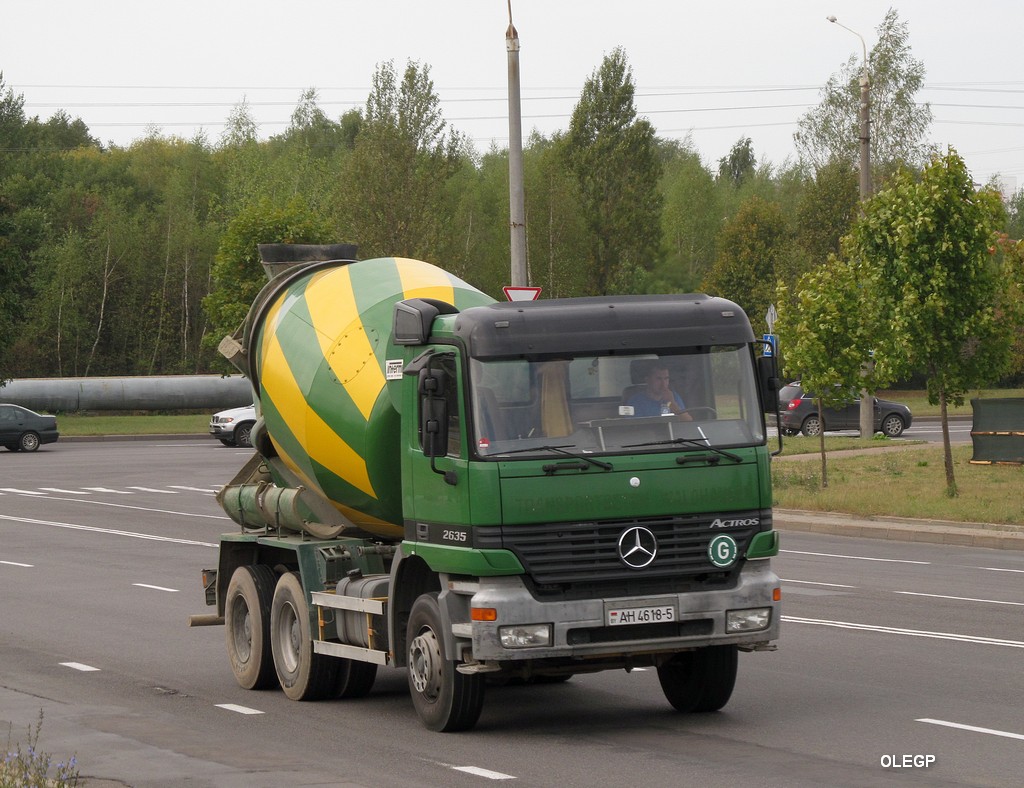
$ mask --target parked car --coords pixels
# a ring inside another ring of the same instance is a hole
[[[255,409],[252,405],[222,411],[213,415],[209,425],[209,433],[218,439],[226,446],[251,447],[250,433],[256,419]]]
[[[51,415],[42,415],[20,406],[11,404],[0,404],[0,444],[12,451],[34,452],[42,445],[56,442],[59,438],[56,417]]]
[[[821,431],[860,430],[860,398],[841,408],[824,407],[819,420],[817,404],[812,394],[804,392],[799,381],[782,387],[779,393],[781,421],[779,425],[784,434],[794,435],[800,432],[808,436],[818,435]],[[910,409],[901,403],[875,398],[874,402],[873,428],[875,432],[881,432],[889,437],[897,437],[913,423]]]

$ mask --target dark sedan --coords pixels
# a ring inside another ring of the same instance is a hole
[[[805,393],[799,383],[793,383],[782,388],[779,393],[781,418],[780,427],[784,434],[795,435],[798,431],[808,436],[818,435],[822,431],[859,430],[860,420],[860,400],[856,399],[846,406],[839,408],[824,407],[819,419],[817,404],[812,394]],[[881,432],[889,437],[897,437],[912,424],[912,414],[908,407],[900,403],[874,398],[873,426],[875,432]]]
[[[59,435],[55,416],[50,415],[41,415],[17,405],[7,404],[0,404],[0,444],[12,451],[34,452],[40,445],[57,442]]]

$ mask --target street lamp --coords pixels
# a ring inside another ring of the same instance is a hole
[[[870,76],[866,43],[860,34],[839,22],[836,16],[830,15],[825,18],[830,22],[856,35],[861,40],[863,56],[860,84],[860,104],[859,108],[860,122],[860,197],[862,202],[867,200],[871,193],[870,162]],[[860,437],[865,438],[873,436],[873,401],[866,390],[861,390],[860,417]]]

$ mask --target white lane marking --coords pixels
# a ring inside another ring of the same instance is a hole
[[[35,566],[31,564],[10,561],[0,560],[0,564],[26,568],[32,568]]]
[[[1013,602],[975,598],[969,598],[953,596],[923,593],[916,592],[898,591],[897,594],[944,599],[960,601],[965,601],[1017,606],[1024,606],[1024,602]]]
[[[266,712],[235,704],[215,704],[216,708],[221,708],[230,711],[247,715],[258,715],[263,714]]]
[[[992,568],[994,567],[978,567],[981,569],[987,571],[1001,572],[1018,573],[1024,573],[1024,569]]]
[[[163,489],[159,489],[141,486],[128,486],[128,489],[136,490],[145,492],[149,492],[163,494],[178,494],[176,490]]]
[[[45,487],[41,487],[38,489],[44,490],[48,492],[52,492],[64,494],[79,495],[90,495],[93,493],[82,490],[70,490],[61,488]]]
[[[95,667],[76,662],[62,662],[60,665],[84,672],[96,672],[101,669]]]
[[[786,583],[806,584],[840,588],[857,588],[857,586],[851,585],[840,584],[819,582],[799,580],[780,578],[781,582]]]
[[[201,488],[189,486],[177,485],[168,485],[170,488],[183,490],[200,492],[207,493],[213,493],[217,492],[221,488]]]
[[[133,583],[133,586],[155,590],[178,593],[176,592],[180,591],[177,589],[142,583]]]
[[[36,491],[27,490],[16,488],[0,488],[0,490],[7,492],[17,494],[33,496],[42,496],[46,495],[45,493]]]
[[[192,540],[182,539],[134,532],[88,526],[77,524],[17,517],[6,515],[0,515],[0,519],[15,522],[22,522],[35,525],[41,525],[113,535],[186,545],[216,548],[218,544]]]
[[[129,495],[134,494],[123,490],[119,490],[103,487],[86,487],[82,489],[96,492],[100,492],[118,494]]]
[[[178,515],[191,518],[202,518],[209,519],[230,520],[229,517],[222,515],[214,515],[159,509],[150,507],[122,504],[92,499],[71,499],[49,496],[47,501],[58,500],[63,500],[102,506],[136,510],[155,513]]]
[[[859,556],[833,554],[803,551],[785,550],[780,550],[780,552],[785,553],[814,556],[840,558],[854,560],[908,564],[925,565],[930,565],[932,562],[907,560],[878,558]]]
[[[450,766],[452,770],[458,771],[476,776],[494,780],[513,780],[517,778],[514,776],[474,766]]]
[[[914,721],[930,724],[948,727],[956,729],[986,734],[1020,740],[1024,740],[1024,734],[1015,733],[957,723],[948,721],[925,718],[921,718]]]
[[[996,645],[1024,649],[1024,641],[1019,641],[963,635],[955,633],[947,633],[924,631],[839,621],[812,619],[788,616],[782,616],[782,620],[791,623],[804,624],[854,630],[877,632],[877,633],[956,641],[985,645]]]

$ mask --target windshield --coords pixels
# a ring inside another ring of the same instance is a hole
[[[583,454],[600,454],[677,451],[682,447],[734,447],[764,443],[764,425],[758,402],[751,350],[745,344],[688,349],[684,352],[625,355],[587,355],[554,359],[470,360],[473,442],[479,455],[551,456],[551,446]]]

